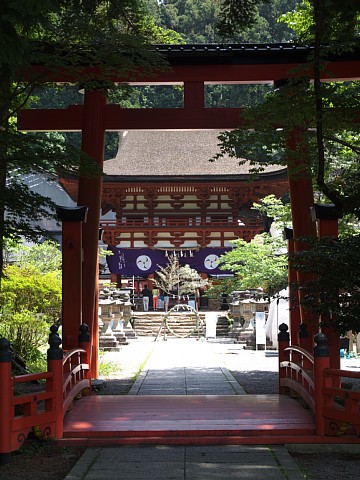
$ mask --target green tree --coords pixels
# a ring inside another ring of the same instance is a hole
[[[359,106],[360,82],[320,82],[320,69],[331,53],[345,52],[359,44],[358,27],[359,5],[345,3],[329,0],[303,1],[295,12],[283,17],[295,29],[298,24],[300,40],[312,41],[314,45],[314,54],[309,60],[314,70],[310,76],[314,78],[314,83],[310,82],[309,75],[299,69],[297,78],[267,94],[264,103],[245,109],[245,121],[239,129],[222,134],[220,153],[214,158],[221,158],[225,152],[231,156],[249,159],[254,168],[254,172],[262,171],[263,163],[289,165],[289,174],[295,177],[298,173],[294,167],[297,155],[306,149],[313,171],[316,190],[322,193],[325,201],[332,202],[343,212],[356,215],[359,219],[359,163],[360,141],[359,123],[354,119]],[[302,130],[302,142],[291,159],[285,145],[295,127]]]
[[[42,371],[46,370],[46,362],[43,353],[46,347],[49,330],[49,325],[43,316],[24,310],[20,312],[14,312],[10,310],[2,309],[0,320],[0,337],[4,337],[10,340],[11,344],[15,351],[23,360],[30,371]]]
[[[274,224],[276,229],[282,231],[286,227],[291,227],[291,214],[290,203],[285,203],[280,199],[276,198],[275,195],[271,194],[261,199],[259,203],[254,202],[252,208],[256,210],[264,217]]]
[[[233,241],[234,248],[220,257],[221,269],[229,270],[235,274],[235,281],[232,287],[236,286],[237,289],[261,288],[267,292],[272,293],[283,289],[287,283],[287,259],[285,242],[279,237],[273,237],[269,234],[263,233],[255,236],[249,243],[242,239],[238,239]]]
[[[302,304],[309,310],[322,317],[321,325],[326,326],[330,325],[336,328],[341,335],[350,330],[356,332],[360,331],[359,315],[360,295],[360,235],[354,235],[349,237],[338,239],[325,238],[318,241],[310,240],[310,249],[298,252],[291,257],[291,265],[296,269],[310,275],[311,280],[302,285]]]
[[[287,267],[286,244],[282,237],[283,228],[291,226],[291,215],[289,203],[285,203],[272,194],[261,199],[259,203],[254,203],[252,208],[261,214],[264,218],[264,225],[268,226],[267,231],[272,226],[272,233],[264,233],[255,237],[252,242],[248,243],[241,239],[234,241],[234,248],[222,256],[220,268],[231,271],[234,275],[228,278],[224,278],[212,283],[207,293],[210,296],[216,294],[229,293],[233,291],[254,288],[261,288],[271,294],[284,288],[287,282]]]
[[[61,316],[61,276],[58,271],[44,273],[40,272],[34,267],[30,265],[22,267],[10,265],[4,269],[0,302],[0,335],[8,338],[17,353],[33,366],[36,366],[42,357],[42,349],[46,344],[50,325],[58,323]]]
[[[359,82],[321,82],[321,68],[326,68],[326,62],[331,54],[345,53],[359,46],[359,34],[360,6],[357,2],[333,0],[303,0],[296,9],[283,17],[284,21],[293,28],[299,40],[313,46],[313,53],[307,66],[313,66],[310,77],[304,70],[298,69],[298,77],[267,95],[265,102],[247,110],[245,124],[237,130],[223,135],[219,159],[225,151],[231,155],[249,159],[255,172],[261,171],[263,167],[259,162],[288,165],[290,174],[295,181],[299,172],[295,167],[298,154],[306,151],[306,155],[310,160],[317,200],[334,204],[352,223],[351,227],[343,221],[343,238],[338,241],[326,239],[317,241],[306,239],[310,248],[295,254],[291,264],[299,271],[310,274],[311,280],[301,285],[303,293],[302,304],[309,310],[333,319],[341,332],[351,327],[359,332],[360,325],[354,313],[359,307],[358,285],[360,277],[352,249],[359,249],[359,237],[354,235],[354,223],[359,223],[360,216],[359,147],[360,132],[356,116],[359,106]],[[297,151],[290,156],[284,147],[294,127],[301,129],[302,138]]]
[[[107,82],[114,67],[125,74],[135,70],[148,71],[153,68],[161,68],[163,62],[154,49],[148,47],[149,43],[172,38],[169,34],[155,24],[152,18],[147,12],[145,2],[141,0],[129,0],[115,1],[93,0],[86,2],[79,0],[3,0],[0,12],[0,272],[2,268],[3,239],[23,235],[30,238],[46,233],[39,226],[39,219],[55,216],[54,203],[31,191],[22,181],[23,175],[35,171],[62,174],[66,173],[78,174],[81,165],[86,174],[99,175],[95,165],[78,150],[70,147],[63,135],[25,134],[16,131],[16,112],[28,104],[34,92],[43,87],[41,76],[31,69],[32,65],[45,65],[50,69],[66,68],[72,73],[75,83],[82,83],[91,88],[110,86]],[[100,67],[102,73],[96,78],[87,78],[78,72],[78,67],[85,64]],[[28,76],[20,77],[20,72],[27,72]]]
[[[30,265],[43,274],[51,272],[56,272],[60,279],[61,277],[62,254],[58,244],[52,241],[46,241],[42,243],[38,243],[27,245],[21,242],[7,241],[5,244],[5,251],[4,262],[5,266],[11,265],[15,265],[21,268],[25,268]]]
[[[240,43],[283,42],[291,40],[292,31],[286,24],[276,21],[283,14],[294,9],[300,0],[248,0],[241,2],[237,0],[166,0],[159,2],[157,20],[163,27],[175,30],[180,33],[186,43],[222,43],[225,39],[231,43]]]
[[[4,309],[19,313],[23,311],[27,311],[44,314],[48,322],[53,323],[57,323],[61,315],[61,277],[58,271],[54,271],[43,273],[38,270],[33,266],[20,267],[15,265],[9,265],[4,271],[4,276],[2,284],[1,299],[1,304]]]
[[[34,367],[41,366],[42,351],[46,345],[50,324],[59,323],[61,316],[62,299],[61,292],[62,287],[61,274],[61,253],[57,244],[53,242],[46,242],[29,246],[11,241],[6,241],[6,264],[0,298],[0,335],[9,339],[16,352]]]

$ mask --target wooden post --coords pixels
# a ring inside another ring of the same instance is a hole
[[[295,270],[291,266],[291,256],[294,252],[295,247],[294,244],[293,234],[293,230],[289,228],[284,228],[284,237],[287,241],[288,253],[288,275],[289,297],[289,319],[290,329],[291,345],[298,345],[299,343],[298,332],[301,321],[300,316],[299,301],[297,291],[294,285],[297,281],[297,275]]]
[[[317,435],[324,435],[325,431],[325,422],[323,414],[325,403],[323,393],[323,389],[325,385],[325,377],[324,373],[325,369],[329,368],[329,352],[327,339],[326,335],[320,332],[314,338],[316,346],[314,348],[314,391],[315,413],[315,422]]]
[[[307,249],[308,247],[301,239],[309,237],[316,238],[316,229],[311,217],[311,208],[314,203],[311,168],[307,153],[302,141],[303,133],[301,128],[294,128],[290,133],[287,144],[287,162],[289,177],[289,187],[291,206],[293,230],[295,252]],[[305,309],[301,303],[302,292],[299,288],[297,294],[299,303],[301,322],[307,323],[312,338],[318,331],[318,318]],[[309,275],[296,271],[297,284],[300,286],[310,279]]]
[[[86,363],[90,365],[91,359],[91,346],[89,330],[88,326],[84,323],[80,326],[80,331],[78,339],[79,347],[85,350],[86,352],[85,357],[83,363]],[[91,370],[89,370],[87,374],[87,378],[91,381]],[[87,395],[91,395],[91,387],[90,390]]]
[[[285,373],[284,369],[280,368],[280,364],[284,361],[289,361],[290,356],[288,351],[285,351],[286,348],[289,347],[290,341],[290,336],[288,330],[288,326],[283,322],[279,327],[280,332],[278,334],[278,347],[279,369],[279,394],[285,394],[287,389],[281,386],[281,379],[285,377]]]
[[[309,352],[311,352],[309,334],[307,327],[307,324],[303,323],[302,322],[299,326],[299,343],[300,347],[308,351]]]
[[[98,293],[98,245],[102,187],[102,176],[100,174],[89,177],[79,176],[78,205],[86,205],[89,209],[87,222],[83,224],[83,242],[84,252],[83,275],[83,303],[82,309],[84,322],[89,326],[92,344],[92,358],[91,365],[92,377],[96,378],[98,371],[98,346],[95,342],[98,325],[98,313],[96,309],[96,300]],[[83,152],[94,160],[102,171],[104,159],[104,144],[105,134],[104,119],[106,103],[106,90],[101,88],[93,90],[85,89],[85,93],[83,113],[82,147]]]
[[[310,337],[307,329],[307,325],[305,323],[301,323],[299,327],[299,346],[310,353],[312,353],[313,347],[313,341]],[[307,370],[313,368],[311,361],[305,356],[301,356],[302,363],[302,367]],[[300,359],[300,357],[297,358]]]
[[[78,336],[79,328],[82,322],[82,227],[81,222],[86,221],[87,207],[74,207],[76,208],[59,207],[57,210],[58,217],[62,222],[62,325],[63,347],[67,350],[78,347]]]
[[[186,81],[184,84],[184,108],[189,110],[202,111],[205,107],[205,99],[204,82],[193,82]]]
[[[0,338],[0,385],[1,383],[0,395],[0,466],[11,462],[11,430],[14,413],[12,407],[12,398],[13,392],[11,372],[11,361],[10,342],[5,338]]]
[[[315,205],[312,209],[312,217],[317,225],[318,237],[319,239],[327,237],[336,239],[338,236],[338,221],[341,215],[334,205],[329,204],[327,205]],[[321,331],[326,334],[328,340],[328,344],[330,360],[330,368],[340,369],[340,336],[334,325],[337,319],[322,315],[321,318]],[[338,294],[338,292],[334,292],[334,296]]]
[[[54,325],[51,327],[51,331],[48,342],[50,347],[47,351],[47,359],[48,371],[53,373],[53,377],[52,380],[47,382],[47,391],[54,391],[54,399],[52,404],[52,408],[55,412],[55,438],[59,439],[63,437],[63,418],[64,414],[63,409],[63,351],[60,347],[61,343],[61,339],[57,332],[58,327]]]

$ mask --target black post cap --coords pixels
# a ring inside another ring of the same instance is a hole
[[[88,207],[83,206],[73,207],[67,207],[59,206],[61,207],[57,207],[57,215],[60,221],[67,222],[86,222],[87,213],[88,211]]]

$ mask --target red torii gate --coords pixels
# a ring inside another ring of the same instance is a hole
[[[115,105],[107,104],[106,90],[85,90],[84,105],[71,106],[67,109],[23,110],[18,115],[18,129],[26,131],[82,131],[82,150],[96,161],[101,168],[104,160],[104,131],[156,129],[165,130],[193,130],[216,129],[229,130],[238,127],[242,121],[242,108],[206,108],[204,101],[204,84],[229,84],[268,83],[280,81],[294,76],[294,69],[306,61],[312,49],[288,44],[277,45],[165,45],[155,47],[171,65],[170,70],[136,78],[113,75],[112,81],[141,85],[180,84],[184,85],[184,107],[180,109],[125,109]],[[82,280],[82,295],[75,291],[81,289],[81,285],[64,284],[63,298],[79,304],[77,319],[63,316],[63,343],[65,349],[76,347],[76,339],[81,321],[88,323],[93,341],[92,358],[92,378],[96,377],[98,372],[98,353],[97,349],[98,327],[97,302],[98,286],[98,242],[101,200],[102,178],[79,178],[78,204],[88,207],[87,222],[83,224],[83,240],[84,256]],[[309,164],[306,158],[302,158],[300,164],[302,174],[295,180],[289,176],[289,184],[293,224],[294,238],[315,236],[315,225],[311,218],[310,208],[314,203]],[[360,79],[360,56],[354,54],[333,59],[322,72],[323,81]],[[74,81],[68,72],[33,66],[44,82],[49,81],[62,83]],[[295,308],[291,314],[291,329],[297,329],[300,322],[305,323],[304,311],[301,316]],[[101,78],[101,73],[92,67],[84,67],[80,70],[89,78]],[[289,149],[296,149],[297,140],[295,131],[288,143]],[[331,356],[336,359],[338,355]]]

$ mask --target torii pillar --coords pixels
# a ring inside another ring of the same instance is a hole
[[[302,128],[294,128],[290,133],[287,143],[287,160],[290,198],[292,217],[294,244],[293,243],[294,251],[301,251],[309,247],[298,239],[303,238],[316,238],[316,228],[311,215],[311,209],[314,204],[314,198],[310,163],[307,157],[307,153],[302,141],[303,133]],[[318,318],[304,309],[301,303],[301,288],[297,291],[300,311],[300,318],[302,323],[307,325],[310,338],[312,339],[319,332]],[[298,271],[296,275],[299,287],[309,279],[309,275],[303,273]]]
[[[78,347],[78,343],[79,329],[82,323],[82,262],[82,223],[86,222],[87,208],[79,206],[80,207],[57,207],[57,214],[60,221],[62,221],[62,345],[65,350],[69,350]]]
[[[301,321],[300,315],[299,300],[296,289],[294,291],[294,285],[297,281],[297,272],[292,268],[290,258],[288,264],[288,268],[289,308],[289,316],[290,334],[291,346],[299,345],[299,333]],[[288,255],[291,256],[294,252],[294,248],[293,230],[290,228],[284,228],[284,239],[287,240],[288,248]]]
[[[92,342],[91,373],[92,378],[98,378],[98,338],[99,334],[98,321],[98,247],[102,185],[102,177],[100,173],[99,175],[88,177],[79,175],[78,205],[86,205],[88,209],[87,222],[83,224],[83,248],[84,254],[82,288],[82,295],[83,303],[82,307],[83,315],[83,320],[89,327]],[[84,153],[94,159],[99,166],[102,173],[104,160],[105,127],[104,122],[107,99],[105,90],[85,90],[82,130],[82,141],[81,148]]]
[[[326,204],[322,205],[316,204],[312,209],[312,217],[317,226],[318,238],[331,238],[335,239],[338,238],[338,220],[342,216],[338,209],[332,204]],[[321,324],[322,322],[321,330],[327,337],[328,341],[330,361],[330,368],[340,369],[341,365],[340,358],[340,336],[334,325],[335,320],[321,315]]]

